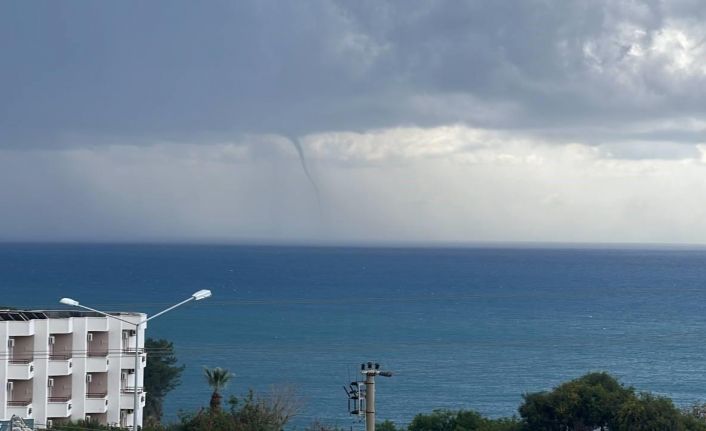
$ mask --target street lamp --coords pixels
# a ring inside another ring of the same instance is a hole
[[[163,314],[191,301],[198,301],[210,297],[212,294],[210,290],[204,289],[196,292],[187,299],[172,306],[148,318],[137,323],[132,322],[110,314],[82,305],[76,300],[69,298],[61,298],[60,303],[71,306],[79,307],[123,322],[135,326],[136,341],[135,344],[135,369],[133,418],[133,431],[137,431],[137,414],[139,403],[139,396],[137,387],[139,379],[140,360],[139,353],[139,330],[141,325]]]

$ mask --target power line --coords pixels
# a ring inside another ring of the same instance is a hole
[[[173,350],[174,355],[194,353],[206,354],[213,353],[220,353],[234,351],[242,353],[244,348],[253,353],[290,352],[298,351],[303,352],[340,352],[344,350],[353,350],[348,343],[330,344],[314,347],[302,344],[299,340],[283,346],[280,339],[267,339],[268,343],[247,341],[239,341],[235,344],[208,344],[174,345]],[[536,340],[514,340],[500,341],[485,339],[441,340],[416,340],[392,342],[382,342],[372,345],[372,350],[379,352],[404,350],[409,348],[432,347],[437,348],[462,346],[487,347],[519,347],[536,346]],[[87,350],[72,349],[55,353],[59,356],[63,352],[70,352],[82,357],[90,357]],[[108,355],[117,356],[134,355],[134,351],[125,353],[122,349],[108,349]],[[158,356],[171,354],[170,350],[154,350],[146,349],[147,356]],[[577,339],[572,342],[563,342],[561,346],[586,346],[586,341]],[[676,335],[698,335],[689,331],[681,334],[670,334],[669,339],[674,342]],[[648,334],[643,337],[633,338],[635,342],[645,339],[655,339],[653,335]],[[50,355],[50,351],[35,351],[34,355]],[[6,351],[0,353],[0,358],[7,357],[11,354]]]

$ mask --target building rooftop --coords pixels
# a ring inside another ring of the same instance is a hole
[[[0,309],[0,321],[20,321],[39,320],[51,318],[87,317],[106,317],[99,313],[89,311],[69,310],[26,310],[4,309]],[[122,315],[139,316],[141,313],[133,312],[109,312],[109,314],[118,316]]]

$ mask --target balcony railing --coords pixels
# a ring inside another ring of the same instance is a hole
[[[107,392],[98,392],[100,393],[92,392],[88,392],[86,395],[87,398],[95,398],[99,399],[100,398],[104,398],[107,396]]]
[[[124,393],[134,393],[137,388],[137,393],[141,393],[143,392],[143,388],[142,387],[138,387],[136,388],[131,386],[126,386],[121,388],[121,392]]]
[[[133,347],[123,347],[121,351],[125,354],[135,355],[136,349]],[[144,348],[140,348],[136,350],[138,350],[140,354],[142,354],[146,351],[145,350]]]
[[[53,403],[65,403],[71,401],[72,397],[70,394],[69,396],[57,397],[48,397],[48,402]]]
[[[72,358],[72,355],[70,354],[51,354],[49,357],[50,360],[68,360]]]
[[[105,351],[89,351],[88,353],[88,357],[104,357],[108,356],[109,352],[107,350]]]
[[[17,400],[9,401],[8,400],[7,405],[11,407],[24,407],[29,405],[33,403],[31,399],[29,400]]]
[[[14,364],[28,364],[34,361],[34,358],[32,357],[28,358],[10,358],[9,363]]]

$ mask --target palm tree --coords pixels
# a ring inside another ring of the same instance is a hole
[[[208,384],[213,390],[210,402],[210,407],[212,410],[216,410],[220,409],[221,401],[221,396],[218,392],[225,388],[230,380],[234,375],[226,369],[218,367],[211,369],[204,367],[205,374]]]

